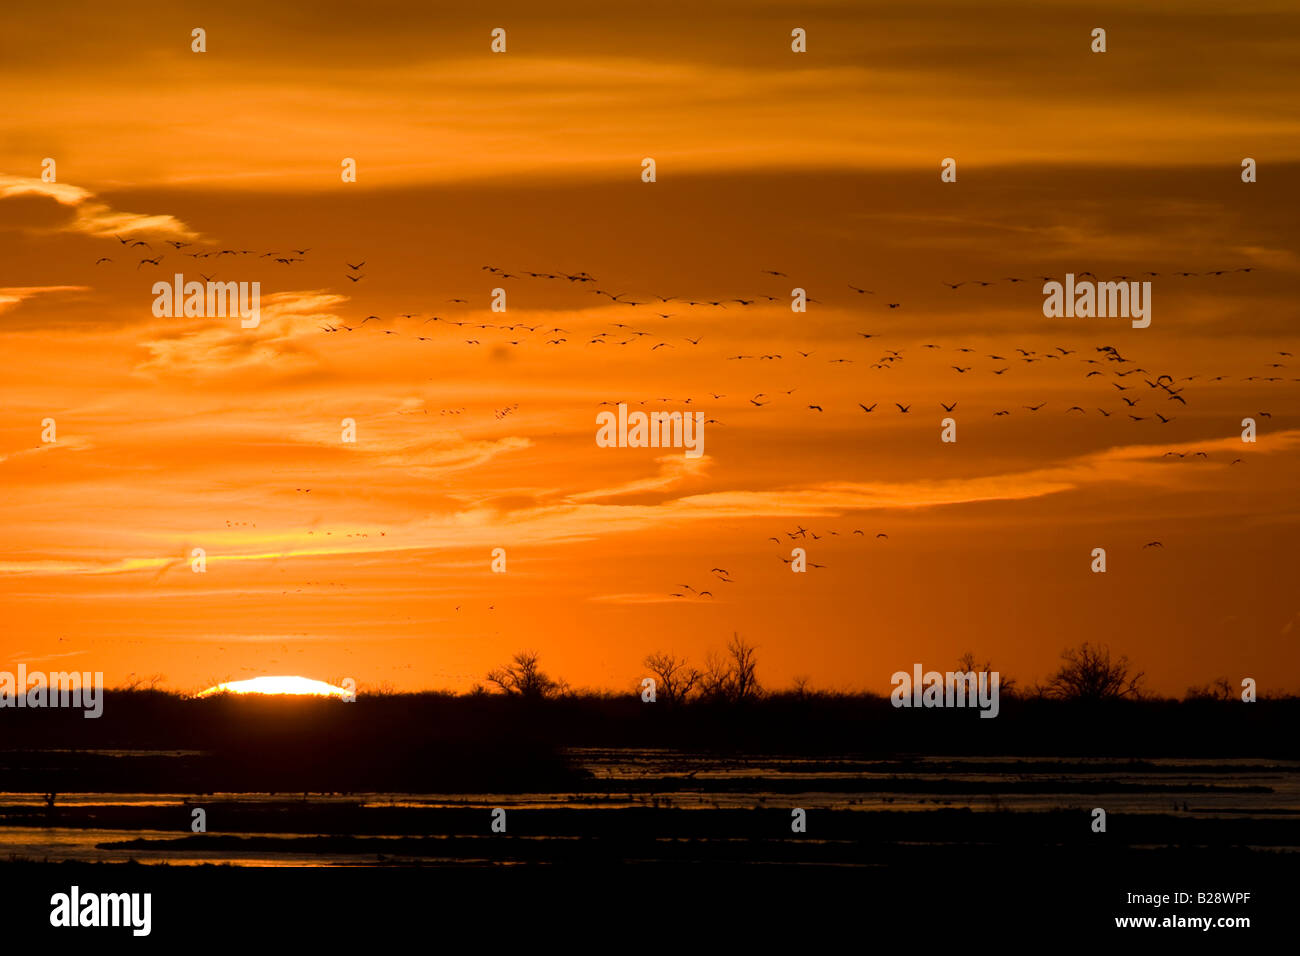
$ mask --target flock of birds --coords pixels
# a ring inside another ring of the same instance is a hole
[[[595,287],[598,280],[588,272],[513,270],[486,264],[480,268],[498,280],[534,280],[566,283],[571,286],[593,285],[589,293],[630,308],[652,306],[647,314],[667,321],[680,313],[659,311],[671,303],[690,308],[727,309],[730,304],[745,309],[760,303],[789,303],[790,297],[765,293],[719,298],[653,294],[631,299],[631,294]],[[434,323],[482,331],[499,331],[519,336],[504,339],[504,345],[519,346],[527,342],[521,333],[542,334],[546,345],[568,345],[572,331],[558,326],[545,328],[545,323],[530,325],[523,323],[503,324],[454,319],[431,313],[404,313],[388,319],[371,313],[358,321],[321,325],[323,333],[348,333],[362,330],[367,323],[420,318],[419,328]],[[624,322],[614,322],[609,330],[593,333],[586,337],[586,345],[630,346],[650,338],[649,351],[701,345],[704,335],[684,336],[672,341]],[[254,256],[288,266],[305,261],[310,248],[260,252],[255,250],[226,248],[181,252],[194,244],[186,241],[164,240],[176,252],[195,259]],[[966,286],[985,288],[1003,283],[1020,284],[1035,278],[1047,281],[1051,276],[974,279],[940,283],[954,292]],[[1164,275],[1174,278],[1218,277],[1254,271],[1252,267],[1207,270],[1202,272],[1176,271]],[[364,278],[365,258],[355,264],[346,260],[344,277],[355,284]],[[787,357],[778,353],[730,355],[731,360],[779,361]],[[126,248],[154,248],[147,240],[134,240],[118,235],[115,239]],[[1024,362],[1045,361],[1059,356],[1020,350]],[[872,364],[873,369],[882,369],[901,356],[889,351]],[[139,258],[136,269],[146,265],[160,266],[165,255]],[[855,296],[875,295],[876,291],[847,282],[846,286]],[[768,277],[790,279],[790,273],[762,268],[759,273]],[[470,305],[470,300],[458,296],[445,301],[450,305]],[[381,335],[402,335],[400,330],[376,326]],[[1127,281],[1139,277],[1120,274],[1103,281]],[[484,345],[482,337],[464,338],[465,345]],[[841,356],[827,360],[838,365],[856,360]],[[801,359],[813,356],[813,350],[796,350]],[[972,371],[972,366],[951,366],[958,373]],[[1091,271],[1080,271],[1077,277],[1097,279]],[[115,261],[106,255],[95,260],[96,265]],[[903,302],[886,302],[888,309],[901,309]],[[418,341],[435,341],[431,335],[415,335]],[[1160,277],[1163,273],[1150,271],[1140,277]],[[199,273],[205,281],[216,281],[216,276]],[[858,332],[865,339],[875,338],[875,333]],[[806,297],[807,302],[818,304],[823,300]]]
[[[1089,401],[1078,401],[1062,409],[1065,414],[1116,417],[1136,423],[1167,425],[1177,420],[1174,409],[1188,406],[1187,386],[1201,377],[1153,373],[1112,346],[1099,346],[1091,356],[1080,357],[1077,350],[1059,346],[1045,352],[1024,348],[981,356],[971,347],[959,346],[950,350],[955,359],[948,366],[954,375],[1006,375],[1016,363],[1064,363],[1068,358],[1091,367],[1081,377],[1106,386]],[[610,322],[608,329],[577,336],[570,329],[545,323],[497,323],[410,311],[389,318],[375,314],[319,326],[324,334],[360,333],[370,329],[377,335],[408,337],[425,344],[447,340],[432,333],[438,327],[457,330],[464,345],[518,347],[534,341],[553,348],[584,341],[587,346],[627,347],[642,344],[651,352],[697,348],[705,339],[705,333],[667,337],[629,322]],[[759,303],[787,303],[789,298],[767,292],[720,298],[655,294],[636,296],[606,288],[590,272],[537,271],[485,265],[480,268],[496,281],[510,280],[552,282],[578,288],[617,305],[643,309],[648,319],[670,320],[682,314],[665,308],[747,309]],[[165,239],[174,252],[199,260],[254,256],[288,266],[304,261],[312,248],[291,249],[285,252],[222,248],[189,251],[194,243]],[[1240,377],[1223,374],[1204,378],[1204,384],[1238,381],[1267,384],[1285,382],[1289,351],[1279,350],[1256,374]],[[864,364],[873,372],[890,372],[904,365],[906,348],[884,348],[873,357],[838,355],[823,360],[832,365]],[[1035,278],[1047,281],[1053,276],[1008,276],[997,279],[972,279],[940,283],[952,291],[1024,284]],[[809,348],[785,352],[741,353],[725,357],[729,361],[782,362],[811,360],[818,350]],[[1253,271],[1252,266],[1163,273],[1167,279],[1218,278]],[[873,414],[881,405],[909,415],[916,403],[873,399],[856,403],[862,414]],[[1044,399],[992,410],[992,418],[1006,418],[1018,412],[1039,413],[1050,404]],[[771,393],[760,391],[747,398],[747,407],[766,408],[797,391],[793,388]],[[345,261],[346,276],[353,284],[364,278],[365,257],[356,262]],[[824,414],[831,406],[824,398],[799,401],[807,412]],[[1162,272],[1149,271],[1137,275],[1119,274],[1104,281],[1124,281],[1162,277]],[[155,250],[148,241],[116,236],[124,248]],[[855,298],[876,295],[876,290],[852,283],[845,284]],[[771,279],[790,280],[789,272],[762,268],[758,273]],[[881,334],[874,331],[857,331],[853,340],[866,345]],[[163,254],[139,259],[137,267],[162,264]],[[959,404],[957,400],[936,402],[945,413],[954,413]],[[943,346],[929,342],[918,347],[924,352],[943,351]],[[444,304],[470,307],[469,299],[454,297]],[[493,413],[498,420],[515,411],[517,405]],[[1091,271],[1075,273],[1081,279],[1098,279]],[[725,426],[721,419],[709,417],[704,424]],[[721,393],[709,393],[715,402],[727,397]],[[902,302],[885,302],[890,309],[901,308]],[[114,261],[109,257],[99,257],[95,265]],[[1257,417],[1270,418],[1271,413],[1259,410]],[[688,397],[677,401],[690,405],[695,399]],[[616,406],[619,402],[601,401],[599,405]],[[216,276],[199,273],[208,282]],[[464,412],[443,410],[442,415]]]
[[[982,374],[1004,376],[1019,362],[1027,366],[1072,360],[1092,367],[1081,376],[1086,381],[1097,378],[1115,390],[1097,393],[1123,404],[1105,407],[1105,398],[1085,404],[1076,402],[1064,408],[1064,414],[1095,415],[1166,425],[1175,421],[1174,406],[1188,406],[1187,385],[1202,377],[1152,372],[1110,345],[1097,347],[1093,356],[1081,357],[1078,350],[1059,346],[1047,351],[1016,347],[1005,355],[987,352],[987,368],[974,348],[958,346],[950,350],[957,360],[948,366],[954,375]],[[577,336],[571,329],[546,323],[497,323],[450,317],[434,313],[402,313],[391,317],[369,314],[360,319],[320,326],[325,334],[361,332],[372,322],[375,333],[387,336],[409,336],[420,342],[441,342],[429,326],[472,331],[460,340],[467,346],[478,347],[488,344],[517,347],[533,342],[552,347],[585,342],[586,346],[647,346],[649,352],[695,348],[705,341],[705,333],[668,337],[641,326],[649,323],[610,322],[608,329]],[[759,303],[787,303],[789,298],[763,293],[726,298],[697,297],[657,294],[636,297],[604,288],[590,272],[543,272],[487,265],[480,267],[496,280],[549,281],[582,288],[615,304],[632,308],[650,306],[645,317],[670,320],[684,313],[659,310],[671,306],[708,309],[748,308]],[[839,354],[824,360],[831,365],[865,364],[871,371],[888,372],[902,366],[907,349],[884,348],[874,358]],[[1288,368],[1285,362],[1271,361],[1256,374],[1239,377],[1224,374],[1204,378],[1204,383],[1235,382],[1279,383],[1288,380],[1286,375],[1265,374]],[[785,352],[744,353],[726,356],[727,361],[783,362],[811,360],[818,350],[809,348]],[[1250,266],[1193,272],[1184,270],[1163,274],[1173,278],[1216,278],[1255,271]],[[978,279],[941,283],[951,290],[1028,282],[1030,277],[1006,277],[1000,280]],[[992,418],[1007,418],[1022,410],[1033,415],[1050,405],[1043,400],[992,410]],[[797,391],[793,388],[773,393],[759,391],[746,399],[749,407],[764,408]],[[802,402],[806,411],[824,414],[831,406],[823,399]],[[1163,275],[1150,270],[1138,276],[1122,274],[1109,277],[1104,281],[1126,281]],[[885,401],[900,414],[912,413],[915,402]],[[854,340],[863,345],[881,336],[879,332],[856,331]],[[857,401],[857,409],[866,414],[874,413],[882,401]],[[850,283],[846,287],[857,296],[876,295],[874,290]],[[759,273],[773,278],[790,279],[789,273],[765,268]],[[938,407],[948,414],[955,411],[959,402],[938,400]],[[927,342],[919,350],[940,351],[945,347]],[[465,298],[448,299],[446,304],[471,305]],[[721,419],[707,417],[704,424],[725,425]],[[1291,352],[1277,351],[1275,359],[1294,357]],[[597,405],[614,407],[621,403],[604,399]],[[1080,278],[1097,278],[1087,270],[1075,274]],[[696,400],[691,396],[674,401],[688,405]],[[722,393],[709,393],[714,402],[727,397]],[[412,328],[393,328],[401,319]],[[889,308],[901,308],[902,302],[886,302]],[[633,400],[644,406],[652,400]],[[1137,394],[1143,384],[1149,392]],[[659,398],[662,404],[675,400]]]
[[[290,250],[290,254],[275,252],[266,252],[259,255],[256,250],[237,249],[225,249],[180,253],[185,256],[197,259],[220,258],[224,256],[258,256],[258,258],[273,258],[275,262],[286,265],[305,261],[305,255],[312,250],[308,249]],[[128,250],[143,247],[153,253],[154,247],[146,240],[132,240],[117,234],[114,238]],[[156,256],[138,259],[136,270],[145,265],[160,266],[166,254],[160,254]],[[173,240],[162,240],[166,245],[170,245],[175,253],[192,246],[192,242]],[[100,256],[95,261],[93,265],[97,266],[116,261],[110,256]],[[214,277],[204,275],[205,281],[215,281]]]
[[[1073,361],[1088,367],[1080,378],[1102,387],[1090,400],[1063,407],[1065,415],[1093,415],[1166,425],[1176,421],[1175,408],[1187,408],[1189,383],[1245,382],[1271,384],[1284,382],[1291,352],[1280,349],[1255,375],[1176,376],[1169,372],[1154,373],[1108,344],[1087,355],[1061,345],[1046,351],[1017,347],[1004,355],[990,352],[982,356],[965,345],[950,349],[956,360],[947,366],[956,376],[979,375],[1004,376],[1018,363],[1028,366]],[[482,333],[500,334],[492,344],[517,347],[534,340],[553,347],[585,340],[586,346],[648,346],[648,351],[697,347],[706,339],[703,333],[668,338],[631,322],[610,322],[608,330],[586,333],[580,339],[569,329],[544,323],[496,323],[411,311],[387,318],[376,314],[319,326],[324,334],[357,333],[370,329],[382,336],[406,336],[422,343],[441,341],[433,332],[438,327],[472,332],[462,343],[479,347],[492,340]],[[672,319],[682,314],[663,308],[722,309],[789,302],[789,298],[767,292],[720,298],[655,294],[636,296],[606,288],[590,272],[538,271],[485,265],[480,268],[496,281],[518,280],[561,283],[634,310],[646,306],[645,318]],[[194,249],[188,241],[164,240],[176,253],[199,260],[254,256],[288,266],[305,261],[311,247],[280,252],[230,248]],[[889,373],[903,366],[908,348],[883,348],[873,357],[838,355],[824,360],[833,365],[865,364],[871,372]],[[1218,278],[1255,271],[1250,266],[1199,271],[1148,272],[1110,276],[1105,282],[1155,278]],[[741,353],[725,357],[729,361],[781,362],[810,360],[818,351],[810,348],[784,352]],[[1049,281],[1051,276],[1006,276],[999,279],[972,279],[940,283],[951,291],[1028,283],[1033,278]],[[764,409],[792,396],[797,387],[771,392],[760,391],[748,397],[743,406]],[[861,414],[873,414],[882,406],[910,415],[916,403],[874,399],[855,403]],[[1007,418],[1020,411],[1035,415],[1049,406],[1047,399],[992,410],[992,418]],[[823,415],[831,406],[825,398],[794,400],[807,411]],[[356,262],[345,261],[346,276],[353,284],[364,278],[365,257]],[[116,236],[117,241],[127,249],[155,250],[149,241]],[[852,283],[845,284],[855,298],[876,295],[876,290]],[[853,339],[862,346],[881,336],[877,331],[857,331]],[[791,280],[790,272],[762,268],[758,273],[771,279]],[[937,400],[938,407],[948,414],[955,413],[959,400]],[[136,267],[161,265],[163,254],[140,259]],[[921,353],[944,351],[944,346],[929,342],[918,346]],[[498,421],[517,410],[517,404],[493,411]],[[660,398],[656,401],[692,405],[694,398]],[[446,300],[447,305],[471,306],[468,299],[457,297]],[[463,414],[464,408],[440,410],[441,416]],[[1090,270],[1075,273],[1081,279],[1098,279]],[[727,398],[726,394],[710,392],[713,403]],[[723,420],[709,417],[704,424],[724,426]],[[1272,418],[1270,411],[1256,411],[1258,419]],[[96,265],[114,261],[108,256],[97,258]],[[889,309],[901,308],[902,302],[887,301]],[[600,406],[616,406],[621,402],[602,400]],[[653,400],[632,400],[643,406]],[[200,273],[209,282],[216,277]]]
[[[820,535],[798,524],[793,531],[782,532],[791,542],[800,541],[816,541],[835,536],[840,536],[840,531],[835,529],[825,530]],[[698,590],[690,584],[679,584],[680,591],[669,593],[669,597],[686,599],[695,598],[714,598],[712,591],[706,590]],[[709,570],[719,580],[728,584],[735,583],[728,570],[716,567]],[[861,529],[854,529],[844,537],[850,537],[854,535],[866,537],[869,533]],[[824,569],[828,566],[809,561],[806,566],[811,569]],[[873,539],[888,540],[889,534],[882,532],[876,532]],[[780,537],[772,536],[765,540],[781,544],[785,544]],[[793,558],[778,556],[785,565],[792,564]]]
[[[1285,373],[1293,353],[1279,349],[1253,375],[1181,375],[1147,368],[1109,344],[1088,350],[1056,346],[1045,351],[1019,347],[1000,353],[928,343],[861,353],[884,335],[873,329],[845,337],[859,349],[825,354],[812,347],[777,352],[760,350],[724,356],[728,362],[795,363],[810,370],[819,360],[835,366],[853,365],[886,376],[921,356],[944,353],[948,367],[955,376],[1005,376],[1016,367],[1059,366],[1058,380],[1077,373],[1081,386],[1097,386],[1090,399],[1058,406],[1064,415],[1094,415],[1167,425],[1178,419],[1174,412],[1189,406],[1189,388],[1226,382],[1265,385],[1300,380]],[[579,344],[623,348],[639,345],[653,352],[697,349],[706,339],[706,333],[668,336],[654,330],[654,321],[709,316],[709,310],[749,310],[757,306],[788,305],[791,297],[767,291],[724,297],[641,294],[614,290],[588,272],[536,271],[483,265],[492,281],[553,282],[632,310],[627,321],[610,321],[606,330],[582,333],[545,322],[490,322],[443,313],[451,306],[474,308],[466,297],[449,298],[435,310],[341,319],[319,326],[323,334],[370,334],[429,343],[459,340],[467,347],[491,345],[517,347],[532,343],[555,347]],[[291,249],[286,253],[224,248],[190,251],[193,243],[167,239],[173,252],[198,260],[256,256],[289,267],[305,261],[311,248]],[[832,404],[793,387],[735,397],[740,406],[756,409],[779,405],[801,406],[810,413],[825,414]],[[888,540],[888,534],[858,528],[817,532],[799,525],[767,540],[780,545],[837,537]],[[1030,283],[1031,276],[1008,277],[941,282],[951,292]],[[883,409],[911,415],[917,403],[874,398],[846,408],[869,416]],[[1228,275],[1252,273],[1252,267],[1166,272],[1165,279],[1220,279]],[[1040,399],[991,411],[994,418],[1008,417],[1021,411],[1037,416],[1053,403]],[[669,596],[686,600],[713,600],[714,590],[681,583]],[[345,276],[353,285],[364,279],[367,259],[345,260]],[[697,397],[633,399],[626,404],[695,404]],[[849,303],[878,293],[874,289],[848,282]],[[1164,458],[1209,460],[1209,451],[1168,451]],[[156,252],[150,242],[117,237],[122,247]],[[1163,277],[1151,270],[1138,275],[1114,275],[1102,281],[1124,281]],[[139,259],[136,268],[161,265],[166,255],[161,253]],[[769,279],[792,280],[789,272],[763,268],[757,272]],[[945,414],[956,413],[960,398],[935,401]],[[519,410],[517,403],[493,410],[494,419],[500,420]],[[709,570],[719,584],[734,583],[726,569]],[[904,307],[894,296],[882,296],[879,302],[892,311]],[[745,336],[747,328],[716,332],[718,338]],[[708,401],[716,404],[728,398],[723,392],[708,392]],[[465,414],[465,407],[439,410],[442,416]],[[1079,279],[1098,279],[1092,272],[1075,272]],[[622,402],[605,399],[597,405],[614,407]],[[1163,548],[1161,541],[1150,541],[1143,548]],[[1260,420],[1273,417],[1269,411],[1255,411]],[[115,261],[107,256],[95,260],[97,266]],[[724,421],[710,417],[704,423],[724,426]],[[808,561],[808,569],[824,569],[826,565]],[[777,555],[787,565],[794,558]],[[1245,460],[1232,457],[1232,466]],[[209,282],[216,277],[200,273]]]
[[[698,590],[689,584],[681,584],[682,591],[669,593],[669,597],[680,598],[687,598],[691,597],[702,598],[713,598],[713,593],[709,590]],[[719,582],[730,584],[735,583],[726,569],[715,567],[709,570]]]
[[[610,329],[577,336],[569,329],[544,323],[496,323],[410,311],[389,318],[375,314],[319,326],[324,334],[360,333],[371,328],[376,335],[406,337],[429,343],[441,341],[433,332],[438,327],[458,330],[465,346],[495,345],[518,347],[534,341],[553,347],[584,341],[587,346],[629,347],[640,343],[651,351],[698,347],[705,339],[704,333],[667,337],[629,322],[609,322]],[[1064,414],[1096,415],[1167,425],[1175,421],[1174,408],[1188,406],[1187,385],[1198,380],[1197,374],[1177,378],[1169,372],[1153,373],[1111,346],[1099,346],[1093,355],[1074,359],[1090,367],[1082,377],[1110,387],[1098,393],[1123,405],[1103,401],[1077,402],[1064,408]],[[484,265],[480,268],[496,281],[516,280],[561,283],[634,310],[643,307],[646,318],[673,319],[681,314],[664,308],[722,309],[789,302],[789,298],[767,292],[720,298],[654,294],[636,296],[604,287],[591,272],[539,271]],[[976,365],[981,358],[971,347],[959,346],[952,350],[955,360],[948,366],[955,375],[986,374],[1003,377],[1015,364],[1060,363],[1079,352],[1059,345],[1045,352],[1019,347],[1005,354],[987,353],[988,366]],[[194,242],[165,239],[174,252],[198,260],[255,256],[288,266],[305,261],[312,248],[260,252],[235,248],[192,249]],[[866,364],[872,372],[891,372],[904,364],[906,348],[885,348],[873,358],[843,355],[823,359],[832,365]],[[1273,374],[1289,367],[1278,359],[1294,357],[1290,351],[1277,351],[1273,360],[1253,374],[1239,378],[1224,374],[1205,378],[1206,383],[1237,381],[1272,384],[1287,381],[1287,375]],[[1251,266],[1200,271],[1148,272],[1110,276],[1105,282],[1155,278],[1217,278],[1254,271]],[[999,279],[970,279],[940,283],[951,291],[1028,283],[1033,278],[1048,281],[1052,276],[1006,276]],[[781,352],[744,353],[727,356],[728,361],[780,362],[813,359],[815,348]],[[760,391],[747,398],[748,407],[765,408],[794,393],[795,388],[772,393]],[[992,418],[1008,417],[1021,410],[1034,415],[1050,404],[1042,400],[992,410]],[[345,261],[345,277],[355,284],[364,277],[365,257],[356,262]],[[151,242],[117,235],[116,240],[127,249],[155,251]],[[801,401],[806,411],[824,414],[830,405],[822,398]],[[846,282],[854,298],[877,295],[876,290]],[[884,401],[901,415],[911,413],[916,402]],[[761,268],[758,273],[771,279],[791,280],[790,272]],[[862,414],[873,414],[883,402],[876,400],[856,402]],[[164,254],[141,258],[136,267],[161,265]],[[880,333],[857,331],[854,340],[866,344]],[[954,413],[959,402],[938,400],[938,406],[946,413]],[[469,300],[455,296],[444,304],[470,306]],[[517,405],[493,412],[499,420],[515,410]],[[1075,273],[1081,279],[1098,279],[1090,270]],[[928,342],[919,349],[938,351],[944,347]],[[96,266],[114,261],[106,255],[95,260]],[[887,301],[888,309],[900,308],[903,302]],[[724,425],[720,419],[708,418],[705,424]],[[412,327],[394,328],[400,319]],[[727,396],[710,392],[715,402]],[[215,276],[200,273],[206,281],[215,281]],[[614,406],[619,402],[603,401],[598,404]],[[693,397],[677,400],[690,405]],[[464,412],[443,410],[442,415]],[[1261,410],[1259,418],[1272,417]]]

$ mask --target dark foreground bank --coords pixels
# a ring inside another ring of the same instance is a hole
[[[480,945],[493,949],[542,947],[604,952],[624,947],[684,949],[793,946],[812,953],[897,939],[940,951],[990,946],[1025,949],[1064,939],[1132,936],[1146,946],[1157,940],[1224,946],[1275,935],[1286,928],[1295,872],[1295,855],[1245,850],[1173,850],[1036,848],[1013,852],[966,847],[926,847],[879,867],[706,864],[618,864],[288,869],[15,863],[2,866],[4,924],[11,941],[114,942],[114,946],[173,946],[204,938],[219,946],[252,939],[259,944],[409,941],[423,946]],[[128,927],[52,928],[51,897],[76,885],[81,892],[150,893],[150,934],[136,938]],[[1242,920],[1250,926],[1185,926],[1188,920]],[[1116,926],[1117,919],[1154,918],[1153,927]],[[1134,902],[1131,895],[1171,897],[1169,903]],[[1226,903],[1210,893],[1250,894]]]

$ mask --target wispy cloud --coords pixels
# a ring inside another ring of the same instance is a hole
[[[81,292],[88,291],[89,287],[77,285],[61,285],[57,286],[7,287],[0,287],[0,312],[36,297],[71,292]]]
[[[95,194],[83,188],[63,183],[48,183],[38,179],[0,174],[0,199],[28,196],[45,197],[74,210],[74,218],[60,230],[97,237],[152,235],[169,237],[181,240],[190,240],[198,237],[198,233],[174,216],[167,214],[143,214],[116,210],[95,198]]]

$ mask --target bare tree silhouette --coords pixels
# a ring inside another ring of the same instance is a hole
[[[731,696],[730,683],[730,670],[728,662],[715,651],[711,650],[706,655],[704,670],[700,676],[700,684],[702,695],[709,700],[722,701],[729,700]]]
[[[737,703],[761,697],[762,689],[756,676],[756,647],[747,643],[735,633],[728,645],[728,651],[732,659],[731,668],[733,698]]]
[[[164,674],[158,673],[146,676],[140,676],[131,671],[116,689],[125,691],[148,690],[157,690],[159,684],[164,682],[166,678]]]
[[[1108,646],[1085,643],[1076,648],[1065,649],[1061,656],[1065,663],[1041,690],[1042,696],[1065,700],[1085,700],[1094,701],[1132,698],[1136,699],[1142,696],[1141,683],[1144,676],[1143,672],[1133,673],[1127,657],[1122,656],[1113,662]]]
[[[1201,700],[1230,701],[1236,699],[1236,690],[1226,677],[1219,677],[1207,685],[1200,687],[1189,687],[1184,698],[1190,700]]]
[[[539,668],[539,654],[535,651],[527,650],[514,654],[511,665],[493,670],[486,675],[486,680],[496,685],[504,694],[532,700],[539,700],[557,696],[567,689],[565,681],[553,679]]]
[[[705,668],[700,680],[703,695],[707,698],[735,703],[745,702],[757,699],[762,695],[762,689],[756,675],[757,660],[755,647],[733,633],[733,637],[728,644],[726,657],[711,651],[706,659]]]
[[[992,663],[987,658],[982,667],[976,665],[976,658],[972,651],[968,650],[958,658],[957,669],[960,673],[981,672],[990,672],[994,670]],[[999,672],[999,695],[1016,695],[1016,679],[1004,673]]]
[[[654,652],[646,656],[642,664],[649,670],[656,680],[657,694],[670,704],[678,704],[686,701],[700,682],[702,676],[699,670],[690,666],[684,656],[679,658],[670,653]]]

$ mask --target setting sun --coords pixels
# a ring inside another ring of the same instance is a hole
[[[299,676],[264,676],[250,679],[221,683],[200,692],[194,696],[201,698],[224,693],[241,694],[292,695],[339,697],[350,697],[350,692],[328,683]]]

